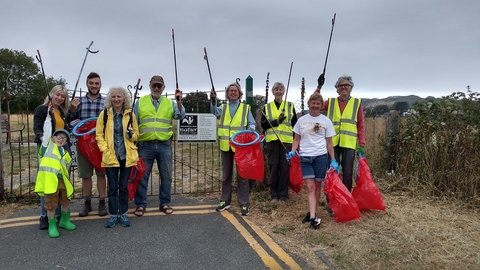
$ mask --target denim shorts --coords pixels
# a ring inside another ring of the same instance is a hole
[[[323,182],[326,174],[327,166],[327,154],[323,155],[314,157],[302,156],[300,158],[300,162],[303,178],[304,179],[315,179],[316,182]]]

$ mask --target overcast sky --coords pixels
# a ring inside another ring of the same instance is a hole
[[[68,1],[0,0],[0,48],[23,51],[34,58],[37,48],[41,53],[46,74],[55,78],[63,77],[73,90],[88,46],[94,40],[91,50],[99,50],[98,54],[89,54],[78,87],[85,91],[85,77],[91,71],[97,71],[102,77],[102,92],[107,92],[109,87],[133,85],[141,77],[143,88],[141,95],[149,93],[148,83],[152,75],[164,76],[167,93],[174,93],[175,79],[172,34],[174,28],[179,89],[185,93],[198,91],[210,91],[211,86],[204,54],[206,46],[215,88],[220,91],[240,77],[243,89],[247,75],[254,78],[254,95],[265,95],[266,74],[270,71],[270,89],[277,80],[287,85],[291,61],[293,65],[287,99],[294,102],[300,98],[301,79],[305,77],[307,98],[315,89],[317,76],[323,71],[334,12],[336,19],[326,71],[326,82],[322,92],[325,97],[338,96],[333,86],[338,76],[351,75],[355,84],[352,95],[361,98],[371,98],[414,94],[423,97],[431,96],[440,97],[458,91],[466,92],[468,84],[474,92],[480,92],[480,0],[390,0],[244,0],[240,1],[202,0],[155,1],[151,0],[96,0]]]

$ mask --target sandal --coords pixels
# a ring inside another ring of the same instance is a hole
[[[167,205],[162,206],[160,207],[160,211],[161,211],[166,214],[168,215],[173,213],[173,209]]]
[[[138,217],[142,217],[143,216],[145,212],[145,208],[141,207],[137,207],[135,211],[134,210],[134,215]]]

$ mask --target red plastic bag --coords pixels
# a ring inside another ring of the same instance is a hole
[[[260,136],[257,132],[253,132],[245,130],[236,133],[233,135],[229,143],[235,150],[235,154],[234,158],[237,165],[237,169],[239,174],[242,178],[261,181],[263,182],[264,176],[264,160],[262,151],[260,143],[263,139],[263,135]]]
[[[302,189],[304,184],[304,180],[303,180],[300,162],[300,159],[298,155],[295,155],[291,160],[290,158],[290,162],[289,177],[290,175],[289,182],[289,186],[297,195]]]
[[[86,119],[78,123],[74,128],[72,132],[77,138],[77,148],[86,159],[90,161],[93,166],[99,171],[105,171],[105,168],[101,167],[102,158],[102,154],[99,149],[97,144],[95,131],[96,127],[96,117]]]
[[[360,210],[385,210],[386,206],[383,197],[381,193],[373,181],[372,175],[366,159],[359,156],[358,158],[357,179],[355,188],[353,190],[352,195],[357,203]]]
[[[143,160],[139,157],[138,162],[137,160],[137,165],[132,167],[130,175],[128,181],[128,189],[129,199],[133,199],[135,196],[138,185],[138,183],[143,176],[146,170],[146,166]]]
[[[329,200],[329,206],[334,214],[334,222],[346,222],[360,218],[361,216],[359,208],[352,195],[342,182],[338,173],[332,168],[330,168],[325,179],[324,191],[327,195]]]

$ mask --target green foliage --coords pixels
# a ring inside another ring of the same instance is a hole
[[[259,108],[263,110],[265,102],[265,97],[260,95],[256,95],[254,96],[253,97],[253,102],[251,110],[253,115],[255,116],[255,113],[257,110]]]
[[[185,108],[187,114],[188,113],[210,113],[210,103],[209,98],[205,92],[192,92],[192,93],[185,94],[187,95],[182,99],[182,103]]]
[[[399,111],[400,114],[407,112],[410,107],[409,103],[405,101],[398,101],[394,103],[391,108],[392,110],[396,110]]]
[[[435,196],[446,197],[453,197],[459,199],[477,201],[480,194],[480,177],[477,170],[480,165],[480,137],[479,133],[480,121],[480,93],[467,91],[467,93],[457,92],[436,101],[432,99],[414,104],[413,108],[400,129],[400,134],[388,134],[383,144],[386,161],[384,165],[386,170],[403,176],[403,181],[397,184],[401,187],[416,187]]]
[[[43,76],[38,65],[35,62],[34,57],[28,56],[22,51],[10,50],[4,48],[0,50],[0,90],[2,105],[2,110],[7,111],[7,104],[10,109],[10,113],[14,114],[23,112],[27,110],[27,101],[28,103],[28,111],[33,112],[36,106],[40,105],[43,101],[46,95],[46,91]],[[55,79],[52,77],[47,77],[48,92],[54,86],[58,84],[66,85],[64,78]]]
[[[377,105],[371,109],[367,109],[365,113],[365,117],[377,117],[382,115],[390,111],[389,107],[386,105]]]

